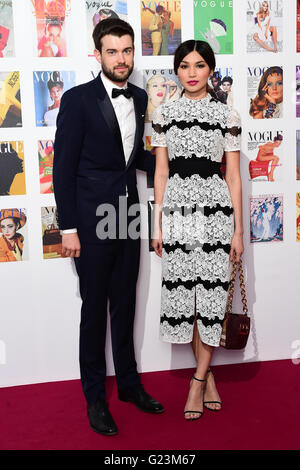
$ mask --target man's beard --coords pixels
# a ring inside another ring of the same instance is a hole
[[[115,72],[110,70],[107,68],[106,67],[104,63],[102,63],[101,66],[102,66],[102,70],[105,76],[109,79],[114,82],[123,82],[127,80],[131,74],[133,70],[134,65],[133,64],[130,66],[126,66],[127,68],[127,72],[126,74],[121,76],[116,74]]]

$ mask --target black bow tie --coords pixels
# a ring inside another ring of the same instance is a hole
[[[131,91],[128,88],[124,89],[117,88],[113,88],[112,91],[112,98],[115,98],[121,95],[123,95],[127,98],[129,99],[132,95]]]

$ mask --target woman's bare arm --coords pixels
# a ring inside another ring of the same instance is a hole
[[[162,255],[162,245],[161,222],[161,218],[162,204],[169,173],[168,152],[167,147],[156,147],[156,165],[154,179],[154,225],[152,245],[157,255],[160,256]]]
[[[225,152],[226,160],[226,170],[225,179],[228,186],[234,211],[235,231],[232,239],[230,257],[231,262],[234,258],[238,262],[244,250],[243,243],[243,235],[244,231],[243,227],[242,206],[242,186],[240,172],[240,151],[233,151],[231,152]]]

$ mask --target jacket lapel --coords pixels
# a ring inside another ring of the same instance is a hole
[[[125,158],[121,134],[117,118],[109,97],[106,91],[99,74],[95,80],[97,96],[97,103],[103,118],[111,131],[114,138],[117,142],[120,148],[125,163]],[[126,169],[130,166],[135,157],[136,152],[139,146],[140,141],[143,137],[144,121],[144,117],[141,110],[140,105],[139,99],[136,97],[134,87],[133,88],[129,82],[127,86],[131,89],[133,98],[136,122],[136,127],[134,143],[133,149],[127,162]]]
[[[97,78],[95,79],[97,91],[97,103],[103,117],[112,133],[114,138],[118,144],[125,160],[121,134],[117,118],[109,97],[106,91],[99,74]]]
[[[126,168],[128,168],[134,159],[137,150],[139,145],[139,143],[142,138],[144,117],[143,117],[139,101],[135,95],[133,87],[132,88],[129,82],[127,86],[131,89],[133,97],[135,114],[136,122],[136,127],[134,143],[133,149],[131,153],[127,163]]]

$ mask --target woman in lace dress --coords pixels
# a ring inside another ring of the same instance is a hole
[[[183,43],[177,48],[174,58],[174,69],[184,89],[182,97],[176,101],[166,103],[158,107],[153,114],[152,144],[156,149],[156,167],[154,183],[155,207],[155,221],[152,245],[158,255],[162,257],[162,290],[160,332],[162,340],[173,343],[191,343],[197,363],[197,368],[190,387],[185,409],[185,418],[191,420],[201,418],[204,406],[212,410],[220,410],[221,400],[217,391],[214,378],[209,368],[214,348],[219,346],[223,318],[225,313],[231,268],[231,262],[234,258],[238,261],[243,251],[242,200],[239,164],[240,136],[241,132],[239,115],[233,108],[219,101],[209,93],[208,80],[215,68],[215,59],[213,51],[207,42],[190,40]],[[226,159],[226,172],[224,180],[221,171],[221,162],[225,151]]]

